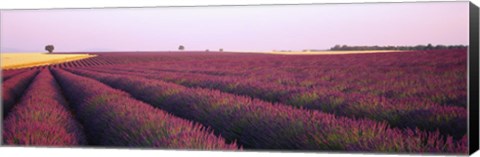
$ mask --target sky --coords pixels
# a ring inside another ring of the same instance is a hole
[[[1,10],[0,15],[0,52],[44,52],[45,45],[50,44],[55,45],[55,52],[135,51],[166,51],[177,50],[179,45],[184,45],[186,50],[217,50],[222,47],[225,51],[260,51],[283,50],[327,49],[337,44],[356,45],[402,45],[435,44],[454,45],[459,44],[468,45],[468,2],[425,2],[421,3],[381,3],[359,4],[281,5],[283,6],[227,6],[205,7],[170,7],[146,8],[77,9],[23,10]]]

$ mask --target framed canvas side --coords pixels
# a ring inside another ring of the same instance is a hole
[[[468,83],[468,108],[469,129],[468,133],[469,143],[469,153],[471,154],[475,152],[479,149],[479,96],[480,98],[479,91],[479,39],[479,24],[478,15],[479,11],[477,6],[470,2],[469,7],[469,40],[468,63],[467,65],[468,69],[467,77]],[[4,117],[0,114],[0,119]],[[0,141],[2,141],[1,137]]]
[[[472,154],[479,149],[479,8],[474,4],[470,1],[469,13],[470,11],[469,20],[470,24],[469,25],[469,34],[470,32],[469,41],[469,86],[469,131],[469,153]]]

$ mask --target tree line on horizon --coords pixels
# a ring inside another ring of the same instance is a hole
[[[436,45],[428,44],[426,45],[406,46],[376,46],[378,45],[372,46],[358,46],[340,45],[336,45],[333,47],[328,50],[335,51],[354,50],[429,50],[448,49],[465,49],[469,47],[466,45]]]

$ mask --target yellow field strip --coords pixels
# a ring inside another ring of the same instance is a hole
[[[36,53],[32,54],[3,54],[1,55],[2,61],[1,67],[3,70],[16,69],[48,65],[57,64],[71,61],[84,59],[92,57],[94,57],[97,55],[81,54],[39,54]]]

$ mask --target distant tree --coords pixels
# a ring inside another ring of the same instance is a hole
[[[204,50],[207,52],[209,52],[209,49]]]
[[[47,45],[46,47],[45,45],[45,50],[46,50],[50,53],[52,53],[54,49],[54,46],[52,45]]]
[[[337,44],[338,45],[336,45],[332,48],[330,49],[333,50],[341,50],[341,46]]]
[[[220,48],[219,51],[222,52],[223,52],[223,48]]]
[[[433,45],[429,43],[425,48],[426,50],[430,50],[433,49]]]
[[[182,45],[181,45],[177,48],[181,51],[182,51],[186,48]]]

